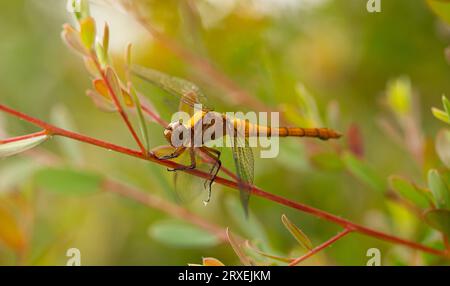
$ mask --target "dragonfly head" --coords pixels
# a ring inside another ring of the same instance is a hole
[[[178,121],[170,123],[164,130],[164,135],[166,139],[172,146],[177,147],[181,146],[187,138],[184,138],[184,130],[187,128],[179,121]]]

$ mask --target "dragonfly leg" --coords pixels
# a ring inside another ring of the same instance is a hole
[[[200,149],[209,157],[214,160],[215,160],[215,162],[209,173],[211,177],[211,179],[209,180],[205,180],[204,185],[205,189],[209,190],[208,191],[208,196],[204,203],[209,203],[211,196],[211,189],[213,182],[214,182],[221,167],[221,163],[220,158],[221,152],[215,149],[204,147]]]
[[[193,147],[192,146],[189,150],[190,157],[191,161],[191,164],[187,166],[177,167],[179,168],[168,169],[166,170],[173,172],[177,171],[190,170],[195,169],[196,167],[195,152]]]

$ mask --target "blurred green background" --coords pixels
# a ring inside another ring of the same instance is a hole
[[[362,143],[349,135],[337,143],[289,138],[280,140],[280,155],[273,159],[256,158],[255,183],[264,190],[328,211],[356,222],[412,240],[426,243],[434,232],[402,207],[388,199],[382,189],[387,187],[387,178],[392,174],[404,175],[422,185],[426,182],[426,168],[437,160],[417,164],[404,144],[398,144],[389,138],[377,122],[390,114],[384,100],[388,83],[400,77],[409,78],[417,110],[414,115],[421,114],[420,131],[425,141],[432,140],[442,124],[433,118],[429,108],[440,105],[441,95],[450,91],[450,69],[446,61],[444,51],[450,40],[450,30],[432,12],[424,1],[382,0],[382,13],[367,13],[365,0],[336,1],[266,0],[227,1],[195,0],[196,14],[182,1],[142,1],[142,9],[155,27],[187,49],[207,59],[244,89],[270,108],[284,111],[290,125],[306,122],[329,125],[346,134],[350,126],[359,131]],[[86,195],[66,195],[37,186],[34,174],[43,165],[34,158],[18,156],[0,161],[0,215],[0,228],[18,229],[5,235],[22,235],[24,247],[0,241],[0,264],[66,265],[66,249],[74,247],[81,250],[82,265],[183,265],[201,262],[202,257],[214,257],[229,265],[240,264],[239,260],[227,242],[182,247],[157,236],[158,226],[171,219],[168,215],[116,195],[102,192]],[[90,86],[90,79],[81,59],[66,47],[60,37],[62,24],[75,21],[65,8],[65,1],[55,0],[0,1],[0,103],[53,123],[58,112],[65,112],[62,118],[71,121],[70,128],[85,134],[134,148],[134,144],[118,115],[100,112],[84,93]],[[266,241],[262,247],[282,256],[295,257],[304,253],[280,221],[281,215],[285,214],[308,235],[315,246],[339,232],[338,226],[253,196],[250,203],[251,219],[246,221],[237,203],[238,192],[214,184],[212,202],[205,207],[201,202],[206,192],[182,206],[208,220],[252,241]],[[133,62],[191,80],[201,87],[217,111],[251,110],[250,106],[234,104],[225,92],[150,36],[129,14],[106,2],[93,1],[91,11],[100,28],[106,20],[110,25],[112,57],[118,69],[123,64],[122,55],[128,41],[134,44]],[[55,138],[36,149],[59,157],[60,164],[109,175],[170,201],[174,201],[172,175],[163,167],[80,143],[70,147],[80,153],[72,157],[67,151],[67,139]],[[440,263],[436,258],[357,234],[351,234],[303,264],[366,265],[366,250],[375,247],[381,250],[383,264],[391,265]],[[351,137],[364,150],[361,159],[375,174],[375,186],[362,182],[338,162],[332,167],[315,164],[312,159],[315,153],[334,154],[336,148],[347,149]],[[1,114],[3,138],[38,131],[29,123]],[[165,119],[170,121],[170,109],[163,103],[164,92],[137,81],[139,88],[158,108]],[[319,121],[300,111],[298,85],[304,85],[317,104]],[[152,147],[165,144],[161,126],[149,123],[149,135]],[[200,180],[193,179],[183,187],[186,192],[203,188]],[[233,170],[229,154],[224,149],[224,165]],[[256,225],[260,221],[261,229],[251,232],[248,225]],[[339,105],[339,117],[332,117]],[[262,231],[267,238],[254,236]]]

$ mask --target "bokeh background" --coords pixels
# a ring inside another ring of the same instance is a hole
[[[265,190],[322,209],[365,225],[416,241],[431,244],[436,233],[402,206],[387,198],[388,177],[393,174],[406,176],[419,185],[426,186],[426,169],[440,167],[439,161],[427,157],[418,163],[403,142],[395,142],[380,125],[381,120],[393,117],[385,98],[397,83],[414,99],[414,117],[426,148],[434,159],[433,141],[442,124],[431,115],[430,107],[441,105],[441,95],[450,92],[450,72],[444,51],[450,40],[450,30],[431,10],[425,1],[382,0],[382,13],[367,13],[365,0],[336,1],[332,0],[197,0],[193,5],[172,1],[138,1],[154,27],[186,49],[206,59],[257,100],[273,110],[282,110],[289,125],[314,125],[331,126],[347,135],[337,143],[289,138],[280,140],[280,156],[272,159],[256,158],[255,184]],[[238,204],[238,192],[214,184],[212,202],[205,207],[201,202],[206,193],[180,203],[174,194],[173,175],[163,167],[90,146],[55,137],[32,152],[33,156],[22,155],[4,159],[0,163],[0,247],[0,264],[66,265],[66,250],[73,247],[80,249],[83,265],[181,265],[201,262],[202,257],[214,257],[229,265],[241,264],[228,243],[205,239],[206,243],[183,243],[171,238],[184,235],[171,229],[174,219],[162,212],[107,192],[81,195],[48,190],[36,182],[36,175],[49,157],[59,165],[108,175],[186,208],[207,220],[253,242],[268,251],[286,257],[296,257],[304,252],[282,224],[280,215],[285,214],[317,245],[336,234],[338,227],[310,216],[259,198],[251,198],[251,217],[246,221]],[[74,24],[74,19],[65,9],[66,1],[54,0],[0,1],[0,99],[2,103],[34,116],[98,138],[135,148],[132,139],[117,115],[99,111],[85,93],[92,83],[81,59],[66,47],[60,37],[62,25],[67,22]],[[133,43],[133,62],[188,79],[198,84],[217,111],[253,110],[252,106],[230,100],[230,95],[155,39],[115,2],[92,1],[91,12],[100,28],[106,20],[110,24],[112,60],[119,71],[123,64],[122,55],[128,41]],[[400,265],[444,263],[433,257],[357,234],[351,234],[303,264],[366,265],[368,248],[380,248],[384,265]],[[165,119],[170,120],[171,109],[164,100],[165,93],[140,81],[136,81],[140,91],[152,101]],[[38,131],[34,126],[2,114],[2,138]],[[353,152],[371,171],[369,179],[361,180],[340,158],[336,150]],[[165,144],[160,125],[148,123],[150,142],[153,147]],[[186,181],[178,192],[202,191],[202,181],[194,179],[181,178]],[[229,152],[223,149],[225,166],[234,169]]]

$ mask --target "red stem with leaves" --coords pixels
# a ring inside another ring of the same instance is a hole
[[[256,186],[252,186],[251,191],[253,195],[257,196],[317,217],[341,226],[345,229],[360,233],[377,239],[386,241],[439,256],[449,257],[448,252],[436,249],[411,241],[407,240],[388,234],[357,224],[327,212],[304,204],[299,203],[271,193],[266,192]],[[57,136],[62,136],[110,150],[127,155],[156,163],[171,168],[179,168],[183,166],[171,161],[165,160],[161,160],[150,154],[146,154],[142,152],[84,135],[60,128],[48,123],[1,104],[0,105],[0,110],[42,128],[47,134]],[[240,186],[235,181],[229,180],[222,177],[217,177],[215,181],[216,183],[238,190]],[[206,179],[211,179],[211,175],[200,170],[195,169],[183,171],[198,177]],[[336,240],[330,240],[328,245],[334,242]],[[323,247],[316,251],[323,249]]]

